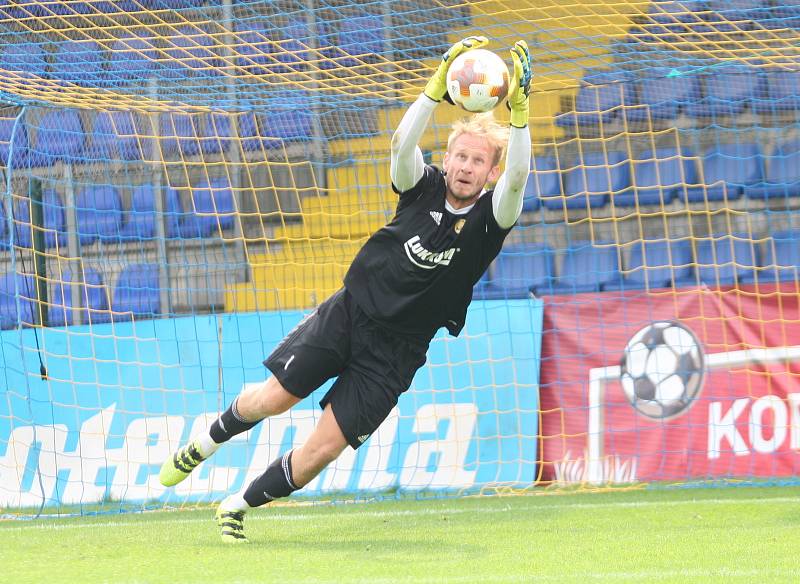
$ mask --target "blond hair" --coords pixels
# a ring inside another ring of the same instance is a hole
[[[458,120],[453,124],[452,129],[447,142],[447,150],[450,151],[454,143],[461,135],[466,134],[485,138],[495,153],[493,164],[495,166],[499,163],[504,153],[508,141],[509,129],[495,120],[492,111],[484,113],[478,114]]]

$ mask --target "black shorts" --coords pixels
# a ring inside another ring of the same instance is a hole
[[[286,336],[264,363],[286,390],[297,398],[305,398],[329,379],[338,376],[333,385],[320,402],[322,409],[330,402],[334,416],[349,444],[356,450],[376,430],[397,403],[399,396],[408,389],[416,372],[425,362],[430,339],[400,336],[369,319],[352,298],[346,289],[342,288],[325,301]]]

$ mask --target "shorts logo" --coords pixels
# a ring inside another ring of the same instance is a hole
[[[448,266],[452,259],[458,248],[452,248],[439,252],[432,252],[424,248],[420,243],[420,237],[416,235],[404,243],[404,248],[408,257],[412,263],[419,267],[426,269],[433,269],[439,266]]]
[[[368,435],[362,435],[357,437],[358,441],[363,444],[370,436],[370,435],[366,434]]]
[[[289,358],[284,366],[284,370],[288,370],[288,368],[292,362],[295,358],[295,356],[293,353],[290,358]]]

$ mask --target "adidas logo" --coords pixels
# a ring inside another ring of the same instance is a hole
[[[369,437],[371,435],[362,435],[357,437],[358,441],[363,444]]]
[[[440,225],[442,217],[442,212],[434,211],[430,211],[430,214],[433,219],[437,225],[438,226]]]

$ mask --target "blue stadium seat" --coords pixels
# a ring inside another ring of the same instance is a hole
[[[129,320],[131,316],[142,318],[152,318],[161,313],[159,278],[159,266],[155,264],[130,264],[123,269],[118,278],[114,290],[112,304],[113,317],[114,321],[122,321]]]
[[[205,154],[210,154],[219,153],[228,150],[232,143],[232,129],[231,116],[226,114],[210,114],[203,117],[199,124],[199,134],[196,143],[188,150],[200,151]]]
[[[311,98],[304,92],[288,90],[290,91],[275,91],[270,98],[270,105],[265,112],[256,114],[260,130],[261,142],[264,148],[279,148],[287,141],[306,141],[313,135],[313,118]]]
[[[158,69],[159,50],[156,46],[155,38],[145,33],[139,35],[129,34],[114,42],[111,47],[111,57],[109,65],[109,80],[113,82],[135,82],[140,84]]]
[[[800,109],[800,71],[792,70],[772,69],[765,72],[765,88],[762,94],[763,98],[754,100],[753,105],[754,110],[761,113],[781,112],[786,110],[793,111]]]
[[[709,8],[717,13],[724,19],[737,24],[727,30],[748,30],[753,21],[758,21],[770,17],[772,10],[770,0],[709,0]]]
[[[743,190],[748,198],[757,199],[783,198],[787,197],[800,196],[800,140],[790,140],[777,145],[770,155],[766,159],[766,176],[762,185],[748,186]]]
[[[188,156],[196,153],[200,150],[198,141],[200,116],[175,112],[161,114],[159,121],[159,134],[162,154],[167,155],[176,153]]]
[[[77,194],[76,199],[77,226],[80,245],[88,245],[99,239],[104,242],[119,241],[120,228],[122,220],[122,211],[121,198],[117,189],[110,185],[91,185],[84,188]]]
[[[237,114],[238,133],[242,148],[245,151],[261,150],[261,142],[257,119],[255,113],[251,110]]]
[[[79,284],[75,274],[69,271],[62,273],[62,278],[53,283],[49,297],[48,322],[49,326],[61,326],[75,324],[75,311],[80,310],[80,319],[82,324],[92,323],[96,324],[110,322],[111,318],[108,303],[108,291],[99,272],[89,267],[84,267],[83,285]],[[80,300],[80,307],[73,307],[72,300],[72,291],[75,286],[80,286],[79,294]]]
[[[87,152],[88,158],[102,160],[120,160],[131,161],[142,160],[144,155],[150,155],[152,151],[152,139],[138,134],[135,113],[127,111],[115,111],[111,112],[101,112],[96,115]]]
[[[27,128],[24,120],[12,118],[0,118],[0,166],[14,168],[21,168],[27,165],[29,150],[29,144]]]
[[[120,233],[120,240],[124,241],[153,239],[156,234],[156,211],[155,200],[158,194],[151,184],[142,184],[134,188],[131,197],[131,209],[123,214],[124,224]],[[171,238],[177,238],[181,236],[180,231],[181,220],[184,216],[178,191],[169,187],[164,187],[164,210],[166,237]]]
[[[619,284],[611,283],[605,285],[604,290],[627,289],[651,289],[668,287],[675,283],[681,285],[691,281],[692,273],[692,252],[691,243],[687,240],[642,240],[635,243],[632,247],[628,265],[628,273]]]
[[[0,330],[15,328],[21,323],[26,326],[34,323],[34,317],[36,290],[34,278],[29,275],[16,274],[12,272],[0,275]],[[19,300],[19,307],[16,305]]]
[[[493,299],[524,298],[529,297],[532,292],[536,294],[548,294],[555,277],[554,257],[553,250],[545,244],[532,243],[530,244],[508,245],[503,248],[494,263],[494,268],[490,278],[478,283],[474,291],[473,298],[486,300]]]
[[[734,64],[725,68],[717,68],[705,76],[705,94],[702,98],[687,105],[684,110],[690,117],[709,117],[713,118],[739,115],[752,101],[763,95],[762,83],[763,77],[756,69]]]
[[[531,163],[531,172],[526,183],[523,199],[523,212],[535,211],[540,206],[540,200],[549,197],[563,197],[563,188],[557,159],[553,157],[547,157],[533,156]]]
[[[80,41],[67,40],[59,43],[53,57],[53,63],[52,74],[54,78],[71,83],[96,87],[105,85],[107,79],[107,72],[103,67],[105,59],[100,47],[96,42],[90,40]]]
[[[234,24],[235,33],[233,50],[237,55],[236,64],[246,73],[252,75],[267,75],[275,68],[274,46],[272,40],[277,34],[275,23],[262,20],[243,19]]]
[[[202,77],[219,76],[220,59],[214,48],[215,43],[212,37],[206,32],[195,26],[182,26],[162,38],[167,47],[164,51],[169,59],[163,62],[163,74],[168,77],[179,77],[192,73]]]
[[[720,145],[707,150],[702,161],[704,183],[708,187],[687,188],[687,198],[688,202],[718,201],[726,199],[733,200],[741,196],[745,187],[762,184],[764,177],[763,159],[759,146],[754,143],[736,143]],[[724,183],[724,185],[713,183]]]
[[[564,182],[565,197],[548,197],[541,200],[547,209],[581,209],[601,207],[608,203],[610,195],[630,187],[630,169],[627,159],[622,152],[609,152],[605,154],[601,152],[585,154],[583,158],[583,163],[577,162],[578,166],[567,170]]]
[[[619,267],[618,247],[610,242],[603,245],[594,245],[588,241],[583,242],[573,242],[572,246],[566,250],[563,260],[560,274],[552,288],[552,294],[563,294],[601,291],[608,285],[617,285],[621,279]]]
[[[7,215],[5,211],[5,207],[4,203],[0,200],[0,252],[9,249],[10,245],[10,239],[8,230],[7,219]]]
[[[792,2],[775,2],[775,3],[768,18],[762,19],[761,24],[767,28],[782,29],[800,29],[800,3]]]
[[[234,204],[232,188],[227,177],[218,177],[208,181],[204,179],[191,189],[193,208],[184,214],[181,224],[180,233],[183,238],[199,238],[217,234],[222,230],[231,228],[234,224]]]
[[[44,189],[42,193],[42,209],[44,224],[44,242],[46,248],[54,248],[57,244],[62,247],[66,246],[66,241],[64,208],[58,194],[53,189]],[[31,223],[31,200],[27,197],[15,197],[14,204],[15,244],[20,247],[32,248],[33,229]]]
[[[710,286],[752,282],[755,278],[755,268],[760,265],[760,255],[758,247],[747,233],[737,233],[737,234],[713,236],[712,238],[700,240],[697,246],[697,274],[700,281]]]
[[[671,202],[678,192],[684,190],[686,184],[696,184],[697,180],[695,163],[688,151],[683,153],[674,148],[661,148],[654,152],[650,151],[643,152],[638,159],[632,161],[632,182],[634,189],[615,194],[613,199],[616,206],[655,205],[662,205]]]
[[[12,42],[5,45],[0,56],[0,65],[3,69],[18,72],[26,73],[41,77],[47,76],[47,68],[46,53],[41,44],[37,43],[21,42]]]
[[[595,125],[602,122],[607,123],[617,116],[618,108],[623,105],[632,105],[634,101],[634,87],[628,72],[609,70],[589,70],[584,75],[576,97],[574,111],[561,114],[556,117],[556,125],[568,127],[579,125]]]
[[[798,281],[800,277],[800,230],[774,232],[766,245],[766,252],[763,265],[766,268],[758,273],[758,280],[762,282],[778,280],[783,281]]]
[[[279,64],[273,69],[273,73],[283,74],[307,69],[306,62],[313,56],[308,48],[312,43],[312,35],[304,14],[292,18],[286,25],[278,28],[278,34],[274,37],[277,41],[274,51],[275,57]]]
[[[676,118],[683,107],[697,100],[700,94],[699,90],[698,75],[690,74],[682,75],[680,70],[668,68],[656,68],[648,72],[648,77],[639,80],[638,98],[633,104],[641,107],[626,108],[624,114],[627,120],[631,122],[657,120],[667,120]]]
[[[86,136],[80,116],[76,110],[66,110],[60,109],[48,111],[39,119],[34,148],[36,161],[35,165],[51,165],[59,161],[63,161],[67,163],[75,163],[83,160],[83,155],[86,144]]]
[[[383,17],[378,15],[363,14],[359,16],[344,18],[341,23],[336,46],[346,54],[354,57],[337,59],[337,65],[345,67],[350,67],[365,63],[371,63],[375,61],[375,56],[381,54],[384,49],[384,26]]]

